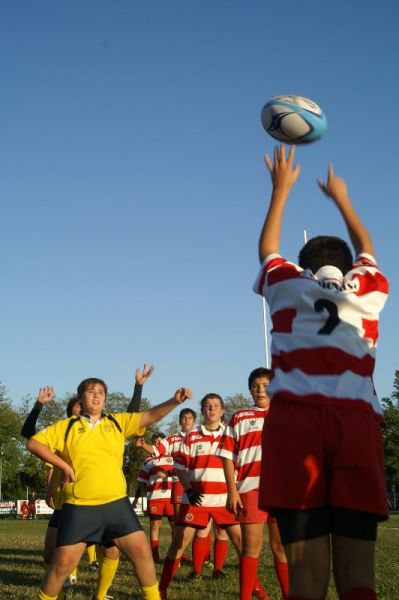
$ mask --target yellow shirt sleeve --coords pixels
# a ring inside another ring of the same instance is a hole
[[[143,412],[139,412],[137,413],[116,413],[112,414],[113,418],[118,422],[122,430],[123,434],[125,438],[136,437],[134,436],[140,437],[144,435],[146,431],[146,427],[140,427],[140,423]]]
[[[66,427],[64,423],[68,423],[69,419],[64,419],[66,420],[59,421],[36,433],[32,438],[46,446],[53,452],[55,452],[62,449]]]

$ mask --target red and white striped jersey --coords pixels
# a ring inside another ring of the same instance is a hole
[[[153,455],[157,457],[167,455],[172,456],[173,460],[178,452],[183,439],[186,434],[182,432],[178,432],[170,435],[165,438],[158,440],[157,444],[152,446],[153,448]],[[173,482],[177,482],[178,478],[175,473],[173,477]]]
[[[241,493],[245,493],[259,488],[260,469],[262,456],[262,434],[265,417],[267,416],[268,410],[259,408],[255,406],[252,408],[247,408],[239,410],[233,414],[221,438],[217,452],[219,456],[227,458],[233,461],[236,471],[236,480],[237,490]]]
[[[272,322],[272,377],[268,391],[275,398],[340,404],[344,401],[360,408],[372,409],[379,414],[383,413],[374,388],[372,377],[374,369],[376,344],[378,336],[378,318],[387,298],[388,282],[384,275],[379,271],[374,258],[367,254],[361,254],[349,272],[339,281],[333,278],[314,275],[310,270],[304,270],[295,264],[287,261],[276,253],[265,258],[253,290],[264,296],[269,304]]]
[[[197,426],[186,435],[181,444],[180,449],[175,458],[175,470],[187,470],[191,487],[196,491],[204,495],[202,503],[202,507],[225,507],[227,498],[227,488],[223,468],[223,464],[221,459],[216,453],[221,438],[224,430],[224,426],[222,423],[217,431],[209,431],[202,425]],[[182,499],[182,504],[188,504],[188,500],[185,493]]]
[[[168,455],[173,457],[179,449],[181,443],[185,435],[183,432],[177,432],[177,433],[169,435],[165,438],[158,440],[157,444],[153,446],[153,455],[158,456]]]
[[[147,486],[147,501],[153,500],[169,502],[171,498],[172,482],[171,476],[166,477],[163,478],[158,475],[159,471],[167,472],[171,475],[173,470],[173,457],[166,455],[161,457],[155,457],[151,456],[147,457],[142,465],[137,477],[137,481],[143,483]]]

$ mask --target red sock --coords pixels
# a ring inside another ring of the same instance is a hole
[[[288,594],[289,590],[289,583],[288,562],[275,562],[274,565],[275,570],[280,586],[284,600],[287,599]]]
[[[340,600],[377,600],[377,595],[375,591],[371,588],[359,587],[348,591],[341,596],[340,595]]]
[[[164,563],[161,577],[159,585],[159,590],[166,591],[175,573],[178,568],[180,560],[176,559],[171,559],[166,556]]]
[[[208,548],[208,542],[206,538],[195,537],[193,541],[192,548],[192,559],[193,571],[196,573],[201,574],[203,565],[206,555]]]
[[[228,540],[220,540],[216,539],[214,546],[214,570],[217,571],[222,570],[225,562],[228,550]]]
[[[212,539],[211,535],[209,534],[206,539],[207,541],[207,552],[205,557],[205,561],[209,561],[211,559],[211,555]]]
[[[257,582],[258,562],[258,558],[246,556],[240,556],[240,571],[239,575],[240,587],[240,600],[251,600],[253,591]]]
[[[150,545],[151,543],[151,549],[154,562],[155,561],[159,559],[159,540],[151,540]]]

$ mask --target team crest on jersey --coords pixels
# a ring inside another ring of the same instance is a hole
[[[172,464],[173,463],[173,459],[170,457],[171,458],[167,458],[167,462],[168,464]]]
[[[252,419],[250,420],[249,421],[249,429],[256,429],[257,427],[257,423],[256,419]]]
[[[80,426],[78,429],[78,433],[83,433],[85,432],[85,428],[84,426]]]
[[[113,430],[112,426],[108,425],[104,425],[103,430],[105,432],[111,432]]]
[[[187,513],[185,517],[185,520],[190,521],[192,521],[194,517],[192,513]]]
[[[198,444],[197,447],[197,449],[199,453],[202,452],[203,448],[203,445],[202,444]]]
[[[152,513],[154,513],[158,512],[158,507],[154,506],[151,506],[151,509],[150,509]]]

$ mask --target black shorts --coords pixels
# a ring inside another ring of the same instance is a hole
[[[59,509],[55,509],[50,518],[48,522],[48,527],[54,528],[58,528],[59,521],[61,510]]]
[[[336,535],[354,539],[372,541],[376,541],[378,523],[381,519],[381,515],[361,511],[346,509],[330,506],[326,506],[318,508],[302,510],[296,509],[272,509],[269,513],[276,517],[283,545],[305,540],[313,539],[327,535]]]
[[[128,498],[123,498],[109,503],[97,505],[77,505],[65,503],[62,508],[59,521],[56,546],[63,546],[73,545],[82,542],[89,544],[99,544],[110,546],[113,540],[138,531],[142,531],[142,527]]]

